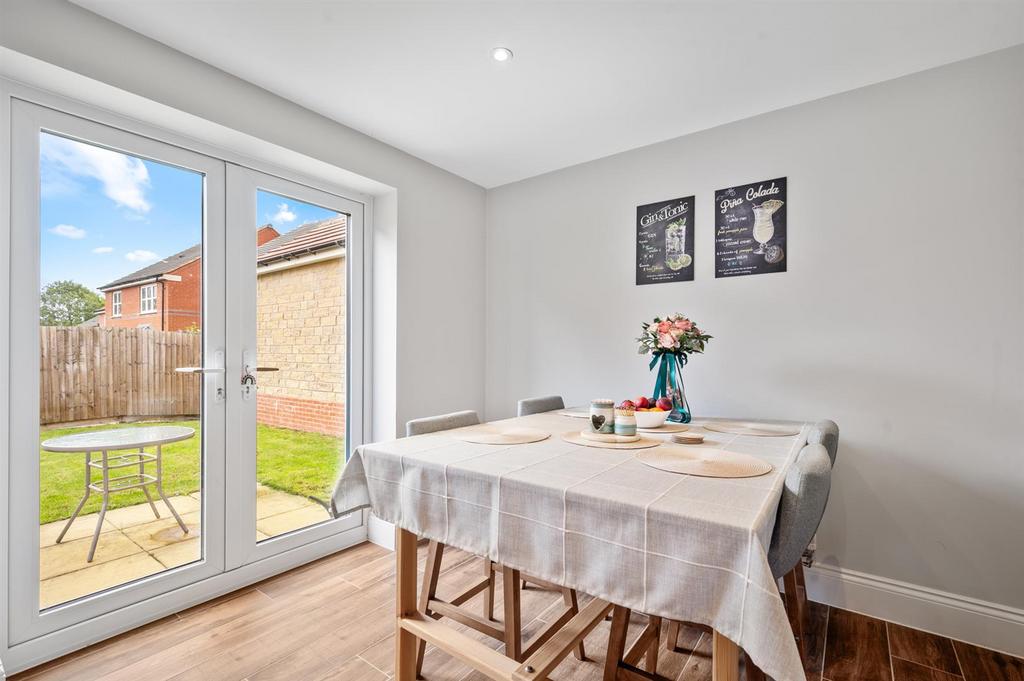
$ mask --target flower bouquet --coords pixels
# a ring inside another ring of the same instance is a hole
[[[707,341],[713,337],[704,333],[691,321],[679,313],[664,318],[656,317],[653,321],[642,325],[643,332],[637,340],[639,344],[639,354],[652,353],[652,358],[648,368],[652,370],[659,365],[654,391],[655,399],[665,397],[672,401],[673,409],[667,420],[675,422],[689,423],[691,419],[691,412],[685,395],[682,371],[691,353],[703,353]]]

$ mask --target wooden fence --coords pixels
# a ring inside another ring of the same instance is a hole
[[[202,366],[200,333],[171,332],[129,328],[40,327],[40,424],[47,424],[112,418],[197,415],[200,411],[200,376],[192,374],[175,373],[175,367]]]

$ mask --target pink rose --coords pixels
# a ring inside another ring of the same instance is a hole
[[[684,332],[691,330],[693,328],[693,324],[689,319],[682,318],[675,321],[674,324],[675,328],[680,330]]]
[[[670,332],[673,338],[678,339],[683,336],[685,332],[678,328],[673,328]]]
[[[670,331],[672,327],[672,323],[666,320],[659,323],[658,326],[658,332],[662,334],[666,334]]]
[[[659,344],[662,348],[669,349],[675,349],[678,345],[676,339],[669,333],[664,333],[659,336]]]
[[[659,333],[659,323],[651,323],[647,328],[647,332],[656,335]]]

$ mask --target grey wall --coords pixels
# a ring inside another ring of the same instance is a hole
[[[510,415],[518,397],[559,392],[578,405],[595,396],[621,398],[649,393],[654,381],[633,340],[642,320],[677,311],[687,313],[716,338],[686,369],[689,396],[696,414],[809,419],[832,417],[842,427],[841,448],[832,497],[819,538],[819,559],[849,569],[1024,608],[1024,542],[1020,541],[1024,509],[1024,380],[1024,226],[1024,47],[1019,47],[732,124],[490,190],[487,209],[487,412],[490,417]],[[714,280],[713,190],[781,176],[788,176],[788,273]],[[634,283],[635,205],[696,194],[696,281],[637,287]]]
[[[396,422],[445,410],[482,408],[484,212],[485,193],[482,188],[396,149],[339,124],[63,0],[3,0],[0,9],[0,45],[359,174],[397,188],[397,207],[383,206],[390,213],[397,209],[397,234],[397,263],[388,274],[398,282],[379,282],[378,290],[397,298],[397,319],[387,326],[396,338],[380,338],[381,346],[398,362],[391,384],[381,388],[380,402],[392,404]]]

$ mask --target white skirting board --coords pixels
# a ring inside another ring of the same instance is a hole
[[[826,565],[816,565],[805,569],[807,596],[811,600],[860,613],[1024,658],[1024,610],[852,570]]]
[[[368,520],[367,531],[367,537],[369,541],[391,551],[395,551],[395,529],[394,525],[378,518],[371,513],[367,513]]]

